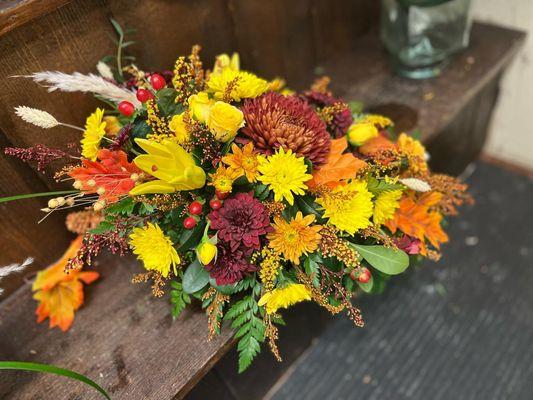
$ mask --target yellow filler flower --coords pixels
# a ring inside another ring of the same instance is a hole
[[[324,210],[324,218],[328,218],[328,222],[337,228],[352,235],[361,229],[367,228],[370,224],[370,218],[373,212],[372,193],[368,191],[366,181],[355,180],[345,185],[339,185],[316,200],[316,202],[322,206]]]
[[[286,308],[299,302],[307,300],[311,300],[311,294],[307,288],[302,284],[290,284],[282,288],[277,288],[264,294],[260,299],[258,303],[259,307],[265,305],[267,314],[276,313],[279,308]]]
[[[160,143],[144,139],[136,139],[136,143],[149,154],[143,154],[138,156],[134,159],[134,163],[143,171],[153,176],[158,179],[140,184],[134,187],[129,193],[131,195],[136,195],[158,193],[171,193],[178,191],[191,190],[201,188],[205,185],[206,179],[206,175],[202,168],[198,167],[195,163],[194,158],[176,143],[168,140]]]
[[[268,157],[259,157],[259,171],[261,175],[257,179],[274,191],[274,197],[275,201],[280,201],[285,198],[289,204],[293,206],[294,200],[293,193],[297,195],[304,195],[307,187],[304,183],[313,177],[307,173],[307,166],[304,161],[304,157],[297,157],[290,149],[286,151],[281,147],[275,154]]]
[[[159,272],[164,278],[168,277],[171,266],[177,276],[176,265],[180,263],[180,258],[170,239],[163,232],[157,224],[150,223],[140,228],[134,228],[132,233],[129,236],[129,243],[136,257],[143,262],[145,269]]]
[[[295,217],[289,222],[279,217],[274,217],[274,231],[268,234],[269,246],[273,248],[276,252],[282,253],[285,258],[297,265],[300,263],[300,258],[302,255],[314,252],[317,248],[321,238],[319,231],[323,228],[319,225],[311,226],[315,219],[315,215],[308,215],[304,217],[302,213],[298,211]]]
[[[106,132],[106,123],[103,119],[104,111],[103,109],[97,108],[86,120],[85,130],[83,133],[83,137],[81,141],[81,146],[82,148],[81,155],[85,158],[95,161],[97,157],[97,154],[100,148],[100,143]]]

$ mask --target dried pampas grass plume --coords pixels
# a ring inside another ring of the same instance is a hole
[[[129,101],[137,108],[141,108],[141,104],[137,99],[135,93],[129,90],[120,87],[108,81],[102,77],[94,74],[82,74],[78,72],[67,74],[57,71],[45,71],[23,76],[33,79],[35,82],[42,83],[47,87],[49,92],[57,90],[65,92],[89,92],[116,103],[123,101]]]
[[[16,115],[20,117],[24,121],[45,129],[49,129],[60,125],[59,121],[55,117],[49,113],[45,111],[25,106],[19,106],[15,107],[15,111]]]
[[[420,192],[427,192],[431,190],[431,186],[426,182],[422,180],[415,178],[404,178],[399,180],[400,182],[408,188],[415,191]]]
[[[4,278],[12,274],[21,272],[28,266],[34,262],[34,260],[32,257],[28,257],[20,264],[15,263],[2,267],[0,267],[0,281]],[[4,291],[5,290],[0,287],[0,295],[4,292]]]
[[[101,77],[102,77],[109,80],[114,80],[114,77],[112,71],[109,66],[105,63],[101,61],[99,61],[96,66],[96,68]]]

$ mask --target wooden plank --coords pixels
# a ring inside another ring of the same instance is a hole
[[[287,2],[282,0],[276,0],[267,2],[260,0],[250,0],[246,1],[230,0],[229,5],[233,18],[237,49],[241,55],[242,65],[247,69],[269,79],[276,77],[283,77],[294,89],[309,84],[309,78],[315,65],[315,55],[314,36],[311,15],[311,0],[299,0]]]
[[[0,5],[0,36],[14,29],[19,26],[29,22],[42,16],[70,2],[72,0],[4,0]]]
[[[388,106],[392,110],[398,105],[410,109],[417,114],[417,119],[411,121],[412,125],[408,129],[418,128],[423,134],[425,139],[429,140],[443,130],[457,115],[489,82],[494,80],[509,63],[524,43],[525,32],[503,28],[487,24],[475,23],[472,29],[470,47],[456,56],[439,77],[425,80],[413,80],[397,76],[392,73],[387,57],[381,45],[378,33],[374,31],[357,42],[354,51],[343,55],[325,66],[325,72],[333,77],[332,87],[334,92],[350,99],[363,101],[366,107],[374,110]]]
[[[34,311],[36,304],[32,299],[29,287],[23,287],[0,305],[0,359],[32,361],[51,363],[77,371],[91,377],[109,391],[114,400],[129,399],[154,399],[161,400],[183,397],[192,387],[233,344],[231,329],[223,329],[222,334],[210,342],[207,341],[207,319],[199,309],[187,309],[174,324],[171,319],[168,298],[157,299],[152,296],[148,285],[132,285],[129,278],[134,273],[140,272],[141,268],[131,257],[120,258],[109,256],[100,259],[98,268],[103,278],[86,288],[86,304],[78,313],[70,331],[63,333],[56,329],[50,331],[45,324],[36,325]],[[20,399],[43,398],[41,393],[46,393],[46,398],[55,399],[71,398],[102,399],[97,392],[73,381],[48,375],[13,372],[8,373],[2,372],[0,376],[0,398]]]

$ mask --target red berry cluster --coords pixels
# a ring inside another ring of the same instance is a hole
[[[361,283],[367,283],[370,281],[371,277],[371,273],[368,268],[364,267],[363,267],[358,270],[352,270],[350,273],[350,277],[352,280],[356,280]]]
[[[203,206],[201,202],[197,201],[194,201],[189,204],[188,209],[189,216],[184,219],[183,224],[184,228],[189,229],[193,229],[197,224],[197,216],[200,216],[203,212]],[[217,193],[217,196],[213,198],[209,201],[209,205],[212,210],[217,210],[221,208],[222,204],[221,198]]]

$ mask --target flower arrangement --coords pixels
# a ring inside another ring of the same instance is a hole
[[[50,199],[44,215],[78,206],[80,210],[67,214],[66,228],[79,235],[58,263],[39,273],[33,285],[39,322],[49,317],[51,325],[67,330],[83,300],[83,286],[99,278],[98,272],[87,269],[103,247],[119,255],[131,250],[146,271],[133,277],[134,282],[152,282],[152,293],[159,298],[169,289],[172,316],[176,318],[193,299],[198,299],[206,311],[210,338],[219,333],[223,322],[228,321],[238,340],[239,370],[246,370],[265,342],[279,361],[277,325],[283,322],[280,311],[302,301],[314,301],[333,314],[345,311],[357,327],[364,324],[361,312],[350,301],[356,292],[379,292],[387,279],[406,270],[410,263],[422,258],[439,259],[439,247],[449,239],[443,228],[444,217],[456,214],[458,206],[470,200],[465,185],[451,177],[430,172],[423,144],[404,133],[396,134],[390,118],[367,114],[331,94],[326,77],[317,80],[309,90],[299,93],[290,90],[280,78],[270,82],[240,68],[238,55],[219,55],[211,71],[204,68],[196,45],[189,56],[178,58],[172,71],[149,73],[132,64],[123,67],[100,62],[97,67],[99,74],[42,72],[30,77],[54,90],[91,92],[107,105],[88,116],[83,129],[59,120],[47,112],[23,106],[16,108],[16,114],[29,123],[48,130],[60,126],[81,130],[80,144],[69,150],[52,149],[39,144],[28,149],[7,148],[6,153],[36,164],[43,172],[53,160],[63,159],[68,162],[55,176],[56,180],[69,181],[74,188]]]

